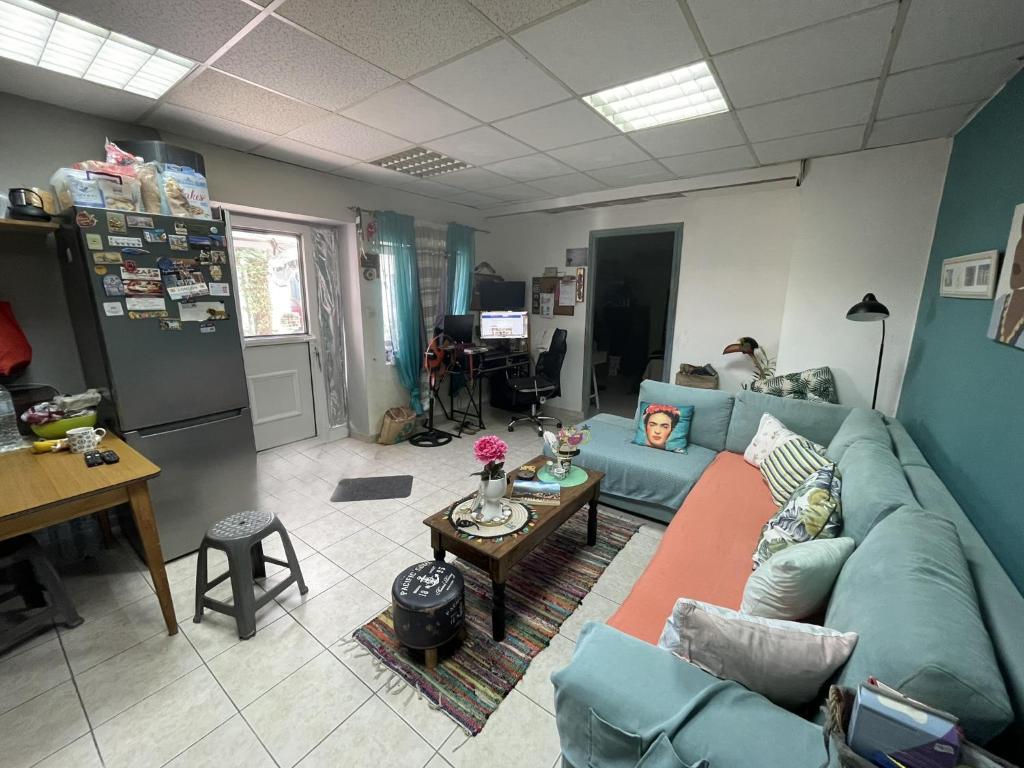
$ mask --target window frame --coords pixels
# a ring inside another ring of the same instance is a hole
[[[234,280],[236,289],[239,318],[239,330],[244,346],[259,346],[267,344],[294,343],[307,342],[314,338],[310,324],[306,255],[306,238],[302,232],[280,227],[260,227],[241,224],[231,226],[232,249]],[[298,282],[302,298],[301,305],[302,330],[290,333],[263,334],[251,336],[246,334],[242,320],[242,299],[243,295],[238,254],[238,233],[253,233],[267,235],[279,235],[295,238],[298,244]]]

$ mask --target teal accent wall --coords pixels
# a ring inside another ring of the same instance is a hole
[[[898,415],[1018,587],[1024,589],[1024,351],[989,340],[986,335],[993,302],[938,297],[941,262],[946,258],[992,249],[1005,250],[1015,206],[1024,202],[1024,73],[1019,73],[954,139]]]

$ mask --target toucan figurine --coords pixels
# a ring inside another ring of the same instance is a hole
[[[727,345],[723,350],[723,354],[740,352],[746,355],[753,357],[754,353],[759,347],[758,341],[751,337],[741,337],[737,343]]]
[[[755,380],[764,380],[774,375],[774,364],[765,351],[753,337],[741,337],[738,342],[725,346],[723,354],[739,352],[750,357],[756,371]]]

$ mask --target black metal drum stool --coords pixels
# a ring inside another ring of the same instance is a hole
[[[439,648],[456,639],[461,640],[465,638],[464,611],[464,584],[462,575],[453,564],[436,561],[428,561],[411,566],[400,573],[395,579],[392,590],[392,617],[396,636],[401,646],[424,652],[427,669],[433,670],[436,666]]]
[[[239,637],[245,640],[255,635],[255,612],[295,582],[301,595],[308,592],[296,556],[285,527],[273,513],[259,511],[245,511],[230,515],[214,524],[207,532],[199,549],[197,565],[195,623],[201,623],[204,607],[235,618]],[[257,599],[254,593],[254,579],[266,576],[266,561],[289,569],[288,577]],[[228,556],[228,571],[207,582],[207,552],[209,548],[221,550]],[[287,560],[282,561],[263,555],[262,540],[274,533],[280,536]],[[228,578],[232,581],[233,605],[205,596],[208,591]]]

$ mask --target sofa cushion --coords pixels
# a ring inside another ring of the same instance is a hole
[[[579,456],[573,461],[585,468],[605,472],[600,492],[659,505],[671,509],[677,509],[705,469],[715,458],[715,452],[701,446],[691,444],[684,453],[656,450],[633,443],[634,433],[632,421],[625,420],[625,427],[613,421],[591,420],[591,440],[581,447]],[[545,445],[545,453],[550,455],[550,448]]]
[[[769,412],[784,423],[788,428],[813,442],[827,445],[831,441],[851,409],[845,406],[786,399],[744,390],[736,394],[724,449],[741,454],[755,435],[762,415]]]
[[[646,380],[641,383],[638,402],[661,403],[679,406],[691,405],[695,408],[689,434],[690,442],[717,452],[724,449],[733,406],[733,396],[725,392],[678,386],[664,382]],[[640,422],[639,406],[634,418],[634,424]]]
[[[676,452],[686,452],[689,432],[694,411],[694,406],[679,406],[641,401],[639,407],[640,418],[637,424],[633,442],[638,445]]]
[[[826,759],[821,728],[731,681],[721,681],[668,652],[597,622],[587,624],[578,637],[571,664],[552,675],[557,723],[563,756],[567,765],[584,768],[590,765],[591,712],[622,732],[641,735],[645,745],[653,743],[661,733],[668,736],[676,753],[685,763],[706,759],[712,768],[752,765],[750,756],[756,756],[756,765],[792,768],[818,768]]]
[[[818,452],[811,442],[801,437],[779,444],[762,462],[759,469],[769,488],[776,505],[781,508],[785,506],[796,491],[815,475],[819,470],[833,466],[833,462]]]
[[[844,453],[839,465],[843,480],[842,498],[844,525],[843,535],[851,537],[859,543],[865,538],[872,527],[900,506],[917,504],[903,470],[895,456],[891,451],[872,441],[860,441],[849,447]]]
[[[947,520],[912,506],[901,508],[877,524],[850,557],[837,580],[824,624],[834,629],[859,633],[858,645],[838,679],[838,684],[855,687],[870,675],[920,701],[957,715],[971,740],[984,744],[1011,723],[1012,711],[988,635],[980,615],[975,590],[955,526]]]
[[[818,470],[796,489],[783,507],[766,523],[753,556],[753,568],[758,568],[778,552],[797,544],[820,538],[825,539],[836,538],[842,527],[842,507],[841,503],[842,485],[841,475],[834,463]]]
[[[850,412],[829,444],[826,453],[833,461],[840,461],[846,450],[853,444],[861,440],[867,440],[872,441],[887,449],[891,450],[892,444],[889,433],[879,412],[856,408]]]
[[[797,621],[817,613],[825,604],[840,571],[855,547],[853,539],[844,537],[836,539],[820,539],[804,542],[780,552],[751,574],[744,589],[741,611],[756,616]]]
[[[894,419],[887,419],[886,423],[895,454],[904,467],[909,466],[930,467],[925,457],[902,423]]]
[[[771,452],[779,445],[787,441],[801,436],[789,429],[781,422],[771,414],[765,413],[761,418],[757,432],[743,453],[745,460],[754,466],[759,467]],[[824,453],[826,448],[815,444],[815,448],[820,453]]]
[[[687,597],[731,608],[739,608],[750,565],[750,557],[764,523],[776,510],[757,469],[748,464],[737,454],[721,453],[711,463],[670,523],[655,554],[626,599],[609,621],[611,625],[650,643],[657,642],[666,620],[678,598]],[[637,451],[654,452],[637,447]]]

